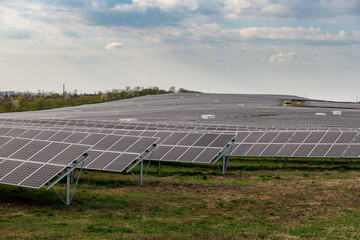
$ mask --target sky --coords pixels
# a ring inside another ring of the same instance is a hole
[[[4,0],[0,0],[0,90],[33,91],[43,90],[61,93],[64,83],[67,91],[86,93],[131,87],[157,87],[167,89],[172,86],[212,93],[286,94],[318,99],[349,101],[360,100],[360,0],[181,0]]]

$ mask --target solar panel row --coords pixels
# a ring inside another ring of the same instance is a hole
[[[51,177],[57,174],[67,166],[69,166],[86,151],[89,156],[84,166],[84,168],[91,169],[121,172],[158,140],[158,138],[139,136],[124,136],[111,134],[89,133],[77,132],[73,131],[32,129],[20,128],[0,128],[0,131],[4,134],[0,138],[0,156],[3,161],[4,166],[12,166],[10,173],[8,168],[4,168],[8,174],[0,179],[0,183],[32,187],[39,187],[45,184],[49,180],[48,175],[54,173]],[[173,145],[164,145],[154,152],[152,160],[208,163],[214,159],[224,147],[227,144],[233,139],[235,135],[227,134],[188,133],[162,132],[155,131],[147,135],[161,136]],[[25,176],[33,176],[28,179],[25,182]],[[168,151],[161,150],[164,146]],[[10,164],[21,163],[19,166]]]

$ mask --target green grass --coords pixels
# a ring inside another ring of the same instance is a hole
[[[274,159],[234,158],[230,161],[227,174],[223,177],[214,165],[165,163],[162,167],[162,172],[158,176],[155,166],[151,165],[145,184],[141,186],[137,185],[131,175],[105,172],[85,171],[80,178],[80,183],[70,207],[63,204],[53,191],[44,188],[36,190],[5,185],[0,185],[0,239],[360,239],[360,203],[359,166],[355,160],[350,171],[347,167],[347,162],[339,159],[332,165],[330,160],[316,159],[289,159],[287,169],[282,169],[282,163]],[[63,184],[55,186],[62,196],[65,192]]]

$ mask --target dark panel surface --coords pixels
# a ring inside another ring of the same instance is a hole
[[[57,164],[68,165],[74,161],[75,159],[79,159],[89,148],[88,146],[78,145],[71,145],[71,146],[51,160],[50,163]]]
[[[21,182],[26,179],[29,175],[33,173],[38,169],[44,165],[42,164],[25,162],[9,174],[2,178],[0,182],[3,183],[15,185],[19,184]]]
[[[70,144],[62,143],[58,143],[54,142],[52,143],[43,149],[35,155],[28,160],[32,161],[43,162],[47,162],[63,151],[70,146]]]
[[[62,166],[48,165],[44,165],[32,175],[20,184],[20,186],[22,186],[34,188],[39,188],[46,184],[48,182],[54,177],[62,171],[66,167]]]
[[[0,157],[8,158],[6,157],[8,157],[23,147],[31,141],[32,140],[20,139],[14,139],[12,140],[1,147],[0,148]]]
[[[232,141],[235,137],[235,135],[223,134],[220,135],[211,143],[209,147],[223,147],[225,146]]]
[[[7,160],[0,162],[0,179],[1,179],[6,175],[16,168],[16,167],[20,166],[23,162],[21,161]]]
[[[116,171],[121,172],[122,171],[133,162],[137,159],[138,156],[135,154],[131,154],[125,153],[121,155],[121,156],[117,158],[105,168],[105,170]]]
[[[200,163],[209,163],[219,154],[221,150],[212,148],[207,148],[201,153],[200,153],[198,157],[197,156],[193,162]]]
[[[50,142],[40,141],[36,140],[34,140],[28,144],[20,150],[10,156],[10,158],[23,160],[27,160],[28,159],[50,144]]]
[[[204,150],[204,148],[198,147],[191,147],[176,161],[181,162],[193,162]]]

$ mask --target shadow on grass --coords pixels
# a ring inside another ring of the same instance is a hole
[[[0,185],[0,203],[14,204],[18,204],[25,205],[33,207],[44,207],[61,208],[67,207],[58,197],[54,191],[50,190],[46,190],[45,188],[37,189],[33,189],[14,186]]]

